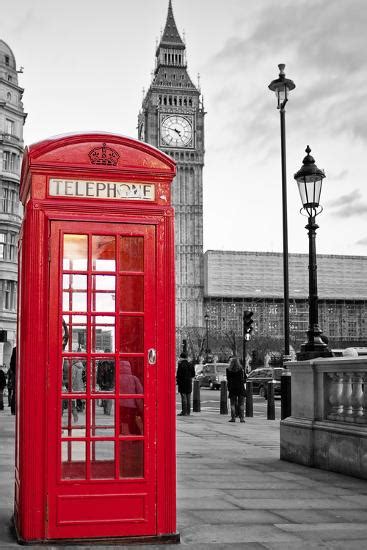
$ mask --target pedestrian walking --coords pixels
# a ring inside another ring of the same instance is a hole
[[[115,385],[115,365],[114,360],[109,360],[106,358],[98,362],[97,373],[97,382],[102,392],[113,392]],[[112,405],[112,399],[102,399],[102,404],[105,415],[111,415]],[[110,349],[106,349],[104,353],[110,353]]]
[[[182,410],[179,416],[186,416],[190,415],[191,409],[192,380],[195,376],[195,369],[191,362],[189,362],[187,354],[184,351],[180,356],[177,369],[176,378],[179,393],[181,394]]]
[[[239,416],[241,423],[245,422],[244,417],[244,402],[245,396],[244,373],[238,357],[232,357],[226,371],[228,390],[230,400],[231,412],[231,418],[229,422],[236,422],[236,416]]]
[[[6,386],[6,376],[2,366],[0,366],[0,410],[4,410],[4,406],[3,395],[4,390]]]

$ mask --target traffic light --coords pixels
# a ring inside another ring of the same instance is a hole
[[[243,320],[244,334],[248,334],[249,335],[252,333],[253,329],[252,324],[253,326],[253,322],[254,322],[252,318],[253,314],[253,311],[244,311],[243,316]]]

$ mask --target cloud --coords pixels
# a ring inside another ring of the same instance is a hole
[[[360,189],[354,189],[352,192],[339,197],[336,199],[330,201],[327,208],[335,209],[332,215],[342,218],[351,218],[351,217],[363,215],[367,213],[367,202],[360,202],[362,195]]]
[[[367,203],[362,203],[358,204],[353,204],[347,205],[343,207],[337,211],[333,213],[333,215],[338,217],[345,218],[350,218],[356,216],[363,215],[367,213]]]
[[[362,197],[361,193],[359,189],[354,189],[351,193],[341,196],[336,199],[330,201],[328,206],[332,208],[335,207],[350,205],[361,198]]]
[[[360,245],[367,245],[367,237],[365,237],[357,241],[356,242],[355,244]]]
[[[205,70],[222,80],[221,98],[234,107],[242,114],[259,108],[259,98],[266,96],[268,83],[263,81],[265,72],[270,75],[269,81],[278,76],[276,71],[268,73],[269,67],[285,61],[287,77],[294,79],[297,87],[292,96],[292,115],[296,125],[307,130],[311,127],[313,132],[330,139],[336,134],[367,142],[367,104],[365,96],[367,85],[367,63],[365,53],[367,49],[367,0],[299,0],[295,1],[279,0],[275,2],[264,0],[252,15],[253,24],[242,31],[238,29],[211,59]],[[260,134],[264,131],[263,124],[251,124],[243,127],[241,138],[261,139]],[[258,121],[262,119],[269,108],[269,101],[264,101]],[[239,88],[242,92],[242,97],[239,101]],[[251,5],[257,4],[252,0]]]

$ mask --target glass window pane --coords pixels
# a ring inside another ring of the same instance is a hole
[[[62,386],[63,392],[85,393],[86,381],[86,360],[82,358],[63,358]]]
[[[84,271],[87,269],[88,245],[88,239],[87,235],[64,235],[63,265],[63,269],[71,270]]]
[[[110,392],[114,391],[115,385],[115,359],[106,357],[104,358],[96,358],[92,360],[92,367],[91,390],[93,392]]]
[[[86,312],[87,310],[87,296],[86,292],[63,292],[63,311]]]
[[[119,384],[120,382],[119,393],[144,393],[144,357],[129,357],[129,359],[121,359],[120,361]],[[126,382],[124,380],[125,373],[127,370],[131,370],[131,374],[136,378],[136,387],[138,391],[134,392],[129,392],[125,391],[126,386]],[[126,362],[129,365],[125,365]],[[129,369],[127,367],[130,365]]]
[[[101,293],[97,292],[92,294],[92,299],[93,303],[92,304],[92,311],[105,312],[115,312],[115,292],[107,292]]]
[[[91,436],[115,436],[115,414],[114,399],[92,399],[90,403],[91,423],[90,421],[91,431]]]
[[[144,276],[128,275],[124,275],[120,277],[120,311],[131,311],[140,312],[144,311]]]
[[[129,398],[124,398],[119,400],[120,414],[120,435],[143,435],[144,431],[144,403],[143,399]]]
[[[123,359],[119,361],[119,392],[123,394],[143,394],[144,366],[144,362],[143,358],[129,358],[129,360]]]
[[[93,290],[102,291],[107,290],[105,291],[110,290],[115,291],[115,276],[107,275],[93,275],[92,278],[92,285]]]
[[[125,236],[121,237],[120,246],[121,253],[120,258],[120,269],[123,271],[144,271],[144,237],[139,237]]]
[[[115,317],[113,316],[110,317],[106,316],[96,316],[92,318],[92,324],[91,328],[92,332],[92,341],[91,345],[92,349],[92,352],[102,352],[109,353],[115,351],[115,327],[113,326],[115,322]]]
[[[91,444],[91,479],[110,479],[115,478],[115,462],[114,441],[93,441]]]
[[[86,401],[79,399],[63,399],[61,409],[61,419],[62,437],[86,437]]]
[[[102,271],[115,271],[115,237],[111,236],[92,236],[92,269]]]
[[[121,317],[120,342],[120,351],[126,353],[133,352],[139,353],[144,351],[144,320],[142,317],[128,316]]]
[[[61,451],[62,471],[61,475],[62,479],[86,479],[86,457],[85,442],[77,441],[62,441]]]
[[[135,441],[120,441],[119,445],[120,465],[120,478],[140,478],[144,476],[144,441],[140,440]]]
[[[78,274],[64,274],[63,277],[63,289],[66,290],[86,290],[87,288],[87,276]]]
[[[64,315],[63,319],[62,328],[62,345],[63,349],[67,352],[77,352],[86,351],[87,339],[87,332],[86,328],[87,317],[80,315]]]

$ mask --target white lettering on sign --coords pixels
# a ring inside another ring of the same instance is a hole
[[[50,178],[49,183],[49,196],[72,197],[92,198],[115,199],[144,200],[154,201],[155,195],[154,184],[123,182],[91,181],[85,180],[71,180]]]

